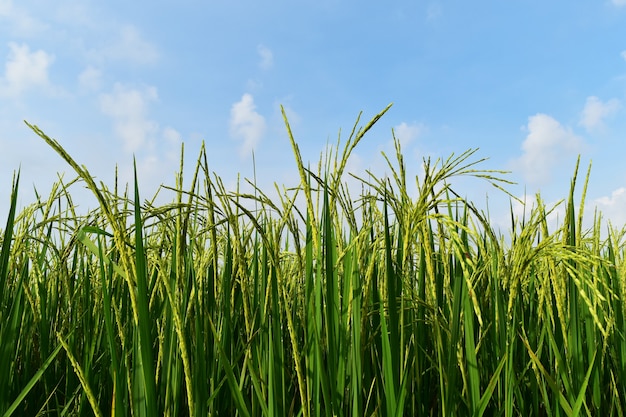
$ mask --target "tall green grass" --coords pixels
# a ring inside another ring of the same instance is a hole
[[[311,170],[305,163],[285,117],[301,182],[294,188],[277,188],[278,196],[273,202],[254,182],[254,193],[229,192],[208,165],[206,148],[201,148],[189,188],[184,189],[182,156],[171,203],[159,206],[142,198],[136,178],[131,193],[96,183],[90,173],[36,126],[28,125],[76,171],[77,180],[56,183],[49,196],[17,212],[19,174],[15,179],[0,255],[0,415],[231,416],[479,416],[483,415],[526,416],[623,415],[626,405],[626,351],[624,231],[610,228],[605,239],[599,215],[590,230],[583,230],[584,185],[582,201],[574,201],[578,166],[566,199],[566,216],[561,227],[551,231],[546,218],[550,212],[537,195],[537,205],[522,219],[511,218],[511,236],[503,237],[490,223],[490,219],[450,185],[457,176],[475,176],[503,189],[507,183],[501,172],[482,169],[472,150],[433,162],[425,159],[422,177],[408,179],[398,140],[395,155],[386,156],[391,177],[363,177],[359,196],[345,187],[349,155],[388,107],[361,128],[358,119],[350,135]],[[76,213],[70,187],[83,184],[93,192],[100,207],[86,214]],[[413,181],[419,193],[412,197]]]

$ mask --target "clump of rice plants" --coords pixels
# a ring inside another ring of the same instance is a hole
[[[512,217],[511,236],[505,239],[490,225],[489,218],[449,184],[455,176],[476,176],[502,189],[507,183],[502,172],[483,169],[473,150],[434,162],[425,159],[422,177],[408,179],[398,140],[395,158],[387,157],[391,178],[359,178],[363,185],[358,197],[344,186],[349,155],[389,106],[361,128],[358,119],[348,139],[311,170],[307,168],[285,117],[301,184],[283,190],[274,202],[258,187],[252,195],[227,190],[219,177],[209,171],[205,149],[201,147],[190,188],[182,189],[182,162],[172,203],[159,206],[142,200],[136,177],[130,193],[100,184],[55,141],[36,126],[29,125],[78,175],[71,183],[58,182],[49,194],[17,213],[19,174],[14,180],[9,214],[0,239],[0,415],[233,416],[466,416],[623,415],[626,407],[626,351],[624,232],[612,229],[603,239],[599,219],[589,231],[582,228],[582,204],[577,214],[574,201],[577,167],[566,202],[566,217],[560,228],[550,231],[546,218],[550,211],[541,200],[522,221]],[[77,214],[71,198],[71,185],[78,182],[90,188],[100,207],[86,214]],[[419,193],[412,198],[407,187],[415,181]]]

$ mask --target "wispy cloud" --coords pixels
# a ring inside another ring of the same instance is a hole
[[[613,224],[616,225],[626,224],[626,188],[621,187],[612,191],[611,195],[598,198],[594,200],[594,205],[602,214],[606,218],[610,219]]]
[[[612,4],[618,7],[625,6],[626,6],[626,0],[612,0]]]
[[[620,101],[616,99],[611,99],[606,102],[602,102],[598,97],[592,96],[588,97],[584,108],[581,115],[580,124],[590,131],[604,127],[604,119],[605,119],[615,114],[621,106]]]
[[[89,55],[92,60],[99,63],[104,63],[108,60],[120,61],[137,65],[144,65],[153,64],[157,62],[159,58],[159,53],[157,47],[143,37],[138,29],[132,25],[124,25],[118,29],[117,35],[108,46],[90,51]]]
[[[584,144],[583,139],[574,134],[571,129],[563,126],[556,120],[547,114],[537,114],[529,118],[527,128],[528,134],[522,144],[522,156],[512,162],[515,171],[519,169],[528,182],[539,185],[549,182],[553,170],[565,159],[578,152],[582,151]]]
[[[100,89],[101,83],[102,72],[98,69],[92,66],[88,66],[87,68],[80,73],[78,78],[79,86],[84,90],[96,91]]]
[[[140,178],[141,183],[150,186],[155,190],[163,180],[159,179],[164,172],[170,173],[177,169],[180,158],[181,146],[181,134],[172,127],[166,127],[159,130],[157,125],[147,142],[151,145],[146,147],[147,152],[143,152],[140,156],[136,158],[137,168]],[[125,169],[122,170],[122,178],[128,182],[132,181],[133,172],[130,165],[126,165]],[[160,142],[158,146],[152,146],[154,141]]]
[[[126,152],[136,152],[141,149],[150,148],[152,145],[151,140],[158,131],[158,123],[152,120],[148,116],[148,105],[158,99],[156,87],[147,87],[142,90],[128,87],[118,83],[114,87],[113,92],[100,95],[100,107],[102,112],[113,119],[114,129],[116,133],[123,141],[123,147]]]
[[[240,156],[245,157],[257,148],[258,144],[262,137],[266,129],[266,123],[264,117],[257,112],[252,95],[248,94],[244,94],[241,100],[233,104],[231,108],[230,119],[230,133],[233,138],[242,141],[239,150]]]
[[[48,28],[48,26],[35,18],[22,8],[15,6],[12,0],[0,0],[0,23],[9,29],[10,33],[15,36],[26,37],[31,37],[36,35]]]
[[[258,45],[257,49],[257,53],[258,53],[260,58],[259,67],[264,70],[270,70],[273,66],[273,52],[267,47],[263,45]]]
[[[17,97],[29,89],[38,88],[43,88],[49,91],[51,87],[48,75],[49,68],[54,61],[55,57],[42,50],[31,52],[28,45],[9,42],[10,53],[5,64],[5,71],[3,76],[0,80],[0,95],[10,97]]]
[[[399,140],[402,147],[406,147],[417,138],[420,134],[424,132],[425,128],[424,124],[418,124],[414,123],[408,124],[405,122],[403,122],[393,128],[394,136]]]

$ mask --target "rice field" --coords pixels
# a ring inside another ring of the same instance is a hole
[[[362,189],[346,189],[346,164],[352,150],[388,108],[361,127],[358,119],[348,139],[311,169],[302,157],[285,117],[300,177],[297,188],[277,188],[274,201],[260,188],[249,194],[227,190],[217,174],[210,172],[204,147],[200,151],[190,185],[184,190],[182,162],[171,203],[159,206],[141,198],[141,183],[120,189],[100,184],[55,141],[36,126],[28,126],[76,171],[76,181],[56,183],[49,195],[16,212],[20,173],[15,176],[8,218],[0,232],[0,416],[508,416],[623,416],[626,406],[625,238],[623,230],[603,226],[599,215],[589,230],[582,229],[585,186],[574,171],[570,190],[564,190],[566,219],[553,231],[545,220],[550,211],[540,200],[521,220],[511,215],[510,236],[504,236],[491,225],[489,217],[449,184],[455,177],[474,176],[506,190],[505,173],[484,169],[472,150],[437,161],[424,160],[423,176],[408,179],[398,140],[395,155],[386,156],[392,176],[360,178]],[[70,192],[76,182],[91,189],[100,207],[86,214],[76,213]],[[574,201],[574,190],[582,183],[582,201]],[[414,198],[407,190],[416,183],[419,194]]]

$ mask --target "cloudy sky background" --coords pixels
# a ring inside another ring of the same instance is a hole
[[[279,106],[284,105],[305,161],[316,162],[328,143],[335,143],[340,129],[345,140],[361,110],[363,124],[393,101],[394,105],[357,148],[348,167],[358,174],[369,168],[383,176],[386,168],[380,152],[393,153],[392,128],[402,143],[410,174],[417,174],[423,157],[441,158],[478,147],[477,158],[489,157],[482,168],[512,170],[508,178],[518,184],[507,188],[518,197],[539,191],[548,204],[566,197],[577,156],[581,155],[581,176],[593,163],[587,203],[590,214],[596,206],[617,225],[626,224],[626,0],[467,2],[446,0],[371,2],[325,0],[293,2],[158,0],[152,2],[0,0],[0,202],[0,223],[5,221],[13,173],[21,168],[20,203],[32,203],[34,185],[45,196],[60,172],[68,182],[74,175],[61,159],[22,122],[28,120],[56,139],[98,179],[112,187],[116,163],[123,183],[131,181],[133,154],[137,159],[142,197],[149,197],[160,184],[173,185],[183,141],[189,170],[204,139],[211,168],[232,188],[238,178],[253,177],[253,151],[258,183],[266,190],[274,184],[297,185],[297,172]],[[488,197],[492,219],[507,227],[509,198],[476,179],[460,181],[458,190],[479,203]],[[77,202],[85,208],[93,204],[76,189]]]

